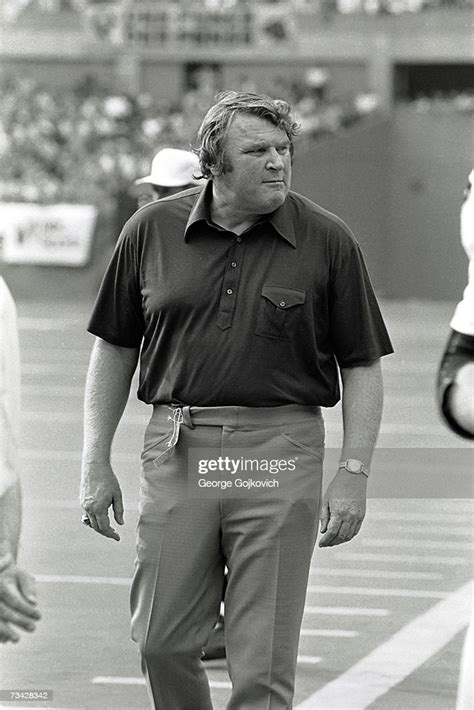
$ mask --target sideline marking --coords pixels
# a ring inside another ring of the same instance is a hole
[[[146,685],[145,679],[141,677],[125,677],[103,676],[99,676],[92,679],[92,684],[129,685]],[[298,655],[297,662],[303,664],[317,664],[321,662],[322,658],[318,656]],[[209,680],[210,689],[232,689],[232,685],[231,681],[223,681]]]
[[[80,504],[78,499],[75,500],[73,495],[70,499],[58,499],[54,500],[42,498],[24,498],[24,507],[44,509],[56,509],[73,510],[81,512]],[[138,505],[127,504],[125,508],[125,513],[133,514],[138,512]]]
[[[449,528],[441,528],[436,525],[430,525],[426,523],[419,525],[411,524],[408,530],[406,525],[391,524],[385,525],[386,532],[401,534],[408,534],[412,536],[420,534],[431,537],[439,537],[444,540],[448,537],[465,537],[472,538],[472,530],[464,525],[450,525]],[[379,535],[378,525],[366,525],[364,531],[367,536]]]
[[[392,512],[370,511],[370,520],[373,521],[377,520],[385,523],[387,520],[394,521],[432,522],[434,522],[439,526],[451,526],[451,521],[459,524],[459,512],[455,513],[431,513],[416,512],[412,513],[400,513]],[[470,506],[463,512],[470,512],[471,506]]]
[[[442,580],[445,576],[440,573],[418,572],[384,570],[370,570],[370,578],[393,579],[431,580]],[[310,574],[313,576],[327,575],[328,576],[349,576],[367,578],[367,570],[361,569],[339,568],[316,568],[311,569]]]
[[[99,676],[92,679],[93,684],[127,685],[140,685],[145,686],[146,682],[144,678],[140,677],[119,677]],[[210,680],[209,683],[210,687],[214,689],[231,689],[233,684],[229,681],[216,681]]]
[[[321,585],[312,585],[307,588],[308,593],[352,594],[351,595],[383,596],[424,598],[443,599],[448,596],[448,592],[435,591],[429,591],[391,588],[378,588],[352,587]]]
[[[311,637],[315,636],[320,637],[343,638],[353,638],[360,635],[358,631],[339,629],[301,629],[300,636],[307,636]]]
[[[374,616],[383,617],[387,616],[391,613],[389,610],[382,608],[335,607],[315,606],[307,606],[305,609],[305,614],[319,614],[330,615],[353,616]]]
[[[365,710],[376,700],[402,681],[441,649],[468,624],[471,614],[473,587],[473,580],[451,594],[426,612],[418,616],[340,676],[323,687],[297,706],[294,710]],[[350,697],[350,708],[346,705]]]
[[[404,563],[409,562],[420,564],[458,565],[462,565],[466,563],[467,557],[448,557],[429,555],[403,555],[387,553],[376,553],[366,552],[362,553],[352,552],[338,552],[335,553],[337,559],[343,559],[363,561],[381,561],[400,562]]]
[[[133,578],[115,577],[99,577],[75,575],[53,575],[33,574],[33,575],[38,583],[69,584],[107,584],[117,586],[130,586]]]
[[[360,544],[365,547],[390,547],[401,548],[438,550],[440,549],[447,550],[472,551],[472,543],[461,541],[449,541],[417,540],[394,538],[375,538],[373,539],[364,539],[360,540]]]

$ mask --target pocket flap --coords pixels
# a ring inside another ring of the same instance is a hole
[[[306,295],[305,291],[274,286],[268,286],[264,285],[262,289],[262,296],[269,300],[275,306],[282,309],[287,309],[297,305],[304,304]]]

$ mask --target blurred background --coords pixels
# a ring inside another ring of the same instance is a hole
[[[169,0],[0,0],[2,20],[1,54],[0,203],[0,264],[15,298],[92,299],[123,223],[137,206],[129,189],[135,178],[148,174],[152,155],[164,147],[192,148],[201,118],[219,89],[241,89],[265,92],[292,102],[304,128],[296,150],[293,188],[343,217],[361,241],[378,296],[394,299],[460,300],[466,277],[466,261],[459,242],[459,208],[463,188],[472,165],[472,120],[474,108],[473,0]]]

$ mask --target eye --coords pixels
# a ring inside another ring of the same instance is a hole
[[[282,146],[276,149],[280,155],[285,155],[287,154],[289,150],[289,146]]]

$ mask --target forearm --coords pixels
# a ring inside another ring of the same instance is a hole
[[[83,463],[93,463],[109,461],[111,448],[114,436],[128,399],[132,379],[138,360],[138,349],[126,348],[115,346],[97,338],[93,348],[85,388],[84,411],[84,432]]]
[[[14,561],[17,558],[21,525],[21,489],[20,482],[18,479],[15,483],[8,487],[4,493],[0,497],[0,558],[10,555]]]
[[[380,427],[383,404],[383,387],[380,361],[376,360],[365,365],[341,369],[341,374],[343,385],[342,403],[343,423],[343,443],[341,455],[342,460],[353,458],[360,460],[369,467]]]

